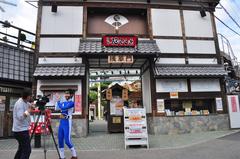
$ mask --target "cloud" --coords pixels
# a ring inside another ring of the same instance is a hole
[[[35,33],[36,27],[37,9],[28,4],[23,0],[16,0],[17,7],[4,5],[5,6],[3,6],[6,11],[4,14],[3,12],[1,17],[0,15],[1,20],[3,21],[7,20],[11,22],[11,24],[19,27],[24,29]]]
[[[217,29],[218,33],[220,33],[224,35],[229,41],[235,55],[238,59],[239,62],[240,60],[240,46],[239,44],[240,36],[236,34],[230,30],[225,26],[217,20],[216,21]],[[240,8],[240,3],[237,3],[238,0],[220,0],[221,3],[226,9],[229,13],[235,20],[240,26],[240,16],[238,11]],[[215,15],[223,21],[230,27],[240,34],[240,29],[230,18],[225,12],[223,9],[216,9]],[[221,45],[222,45],[220,41],[219,43]]]

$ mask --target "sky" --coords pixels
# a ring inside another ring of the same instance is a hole
[[[7,20],[11,22],[11,24],[32,32],[35,32],[36,28],[37,9],[25,2],[25,0],[7,0],[5,1],[11,2],[17,4],[17,6],[18,7],[5,5],[0,3],[0,5],[4,8],[6,12],[4,13],[0,11],[0,20],[4,21]],[[217,20],[216,19],[217,31],[217,32],[222,34],[223,35],[228,39],[230,43],[234,53],[240,63],[240,36],[234,33],[227,28]],[[221,0],[220,2],[227,10],[231,15],[238,23],[240,26],[240,0]],[[240,27],[237,26],[219,6],[216,9],[215,15],[218,17],[237,32],[240,34]]]

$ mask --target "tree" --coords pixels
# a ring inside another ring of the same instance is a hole
[[[96,102],[97,100],[97,92],[95,91],[90,90],[89,93],[89,99],[90,103]]]

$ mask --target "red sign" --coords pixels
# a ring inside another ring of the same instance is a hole
[[[102,45],[106,47],[136,47],[138,42],[138,38],[135,36],[123,36],[115,35],[111,36],[107,35],[102,37]]]
[[[234,96],[232,97],[231,98],[232,108],[232,112],[237,112],[237,102],[236,104],[237,100],[236,102],[236,97]]]
[[[82,114],[82,110],[81,99],[81,95],[75,95],[75,100],[74,98],[75,102],[75,113],[80,114]]]
[[[45,116],[43,115],[41,115],[38,122],[34,133],[37,134],[45,134],[43,133],[49,134],[49,130],[48,128],[51,123],[51,111],[48,109],[46,109],[45,112]],[[35,110],[35,112],[34,110],[32,115],[31,113],[30,119],[31,117],[31,122],[29,128],[30,135],[31,134],[33,134],[33,130],[35,126],[36,120],[37,122],[38,115],[40,111],[39,110]]]

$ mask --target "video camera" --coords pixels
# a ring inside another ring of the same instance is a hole
[[[49,100],[48,96],[52,95],[50,93],[49,95],[45,95],[45,96],[38,95],[36,99],[33,101],[36,101],[36,108],[37,106],[40,111],[44,111],[45,110],[45,106],[49,101]]]

